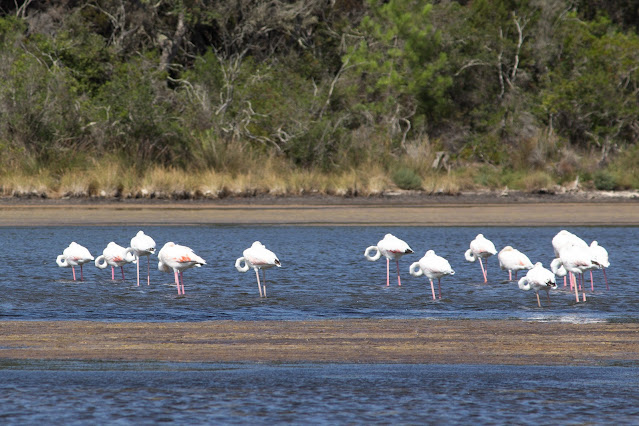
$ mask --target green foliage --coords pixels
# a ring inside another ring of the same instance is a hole
[[[613,175],[606,171],[598,171],[594,176],[593,182],[596,189],[610,191],[616,189],[616,181]]]
[[[392,177],[393,181],[399,188],[407,190],[417,190],[422,188],[422,178],[412,169],[401,165],[398,169],[393,172]]]

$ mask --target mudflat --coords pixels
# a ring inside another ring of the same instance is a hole
[[[315,203],[279,202],[245,203],[241,201],[230,203],[165,202],[161,203],[130,202],[124,203],[6,203],[0,204],[0,226],[70,226],[123,225],[134,224],[140,226],[165,225],[344,225],[455,226],[639,226],[639,202],[534,202],[530,201],[506,203],[464,202],[413,202],[390,200],[382,201],[376,200],[365,202]]]
[[[509,320],[435,320],[427,319],[383,320],[356,319],[352,320],[286,321],[232,321],[165,323],[134,322],[116,323],[77,321],[0,321],[0,358],[11,359],[97,360],[189,362],[254,362],[277,363],[287,362],[386,363],[489,364],[535,365],[635,365],[639,360],[639,323],[546,323]]]

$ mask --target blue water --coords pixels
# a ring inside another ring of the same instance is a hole
[[[97,257],[111,240],[126,246],[140,227],[74,227],[0,228],[0,238],[5,248],[0,270],[0,319],[15,320],[181,321],[230,320],[291,320],[361,318],[426,318],[515,319],[576,322],[609,321],[636,322],[639,318],[639,265],[631,260],[637,257],[636,243],[639,229],[631,227],[599,227],[567,228],[589,242],[595,239],[609,251],[611,265],[607,272],[611,290],[606,290],[601,271],[595,271],[595,292],[588,291],[588,303],[575,303],[575,296],[562,286],[551,292],[551,305],[538,308],[534,292],[520,290],[514,282],[503,282],[509,275],[499,269],[496,255],[488,260],[488,283],[484,285],[479,264],[467,262],[463,253],[479,231],[493,241],[498,249],[511,245],[526,253],[533,262],[541,261],[547,268],[553,257],[551,240],[560,228],[545,227],[537,228],[498,227],[491,228],[363,227],[147,227],[143,230],[155,239],[159,249],[167,240],[189,246],[208,262],[204,267],[189,269],[184,274],[186,296],[178,296],[172,275],[157,270],[157,256],[152,257],[151,286],[135,286],[135,264],[125,266],[126,280],[118,279],[112,283],[110,269],[100,270],[90,263],[84,266],[84,282],[72,282],[71,268],[59,268],[54,260],[72,240],[84,245]],[[268,299],[260,299],[254,272],[238,273],[233,263],[254,240],[259,240],[279,256],[283,268],[269,269],[266,274]],[[399,260],[403,286],[397,287],[395,265],[391,263],[391,286],[386,287],[386,260],[370,262],[362,256],[366,247],[377,243],[387,231],[408,242],[416,252]],[[433,301],[427,279],[411,277],[407,269],[429,249],[448,259],[457,274],[442,279],[442,300]],[[146,271],[146,261],[143,257],[142,270]]]
[[[498,250],[510,244],[547,267],[553,256],[551,239],[561,228],[496,227],[492,228],[360,227],[166,227],[68,227],[0,228],[4,257],[0,265],[0,320],[186,321],[227,320],[290,320],[368,318],[501,319],[576,322],[635,322],[639,320],[639,267],[635,264],[637,227],[598,227],[566,228],[589,242],[596,239],[610,254],[611,266],[607,271],[610,289],[606,290],[601,271],[595,272],[595,292],[588,292],[588,302],[575,304],[574,294],[562,287],[551,292],[552,305],[538,308],[534,293],[521,291],[498,267],[496,256],[489,260],[487,285],[483,281],[478,263],[466,263],[463,253],[479,231],[494,242]],[[636,424],[639,420],[639,372],[634,363],[596,367],[564,366],[537,367],[492,365],[226,364],[44,361],[0,360],[0,423],[12,425],[39,424],[272,424],[276,423],[321,424]],[[111,281],[111,272],[86,264],[83,283],[71,281],[71,269],[57,267],[55,259],[72,240],[86,246],[96,258],[110,240],[125,246],[140,228],[153,237],[160,248],[167,240],[189,246],[209,264],[184,272],[186,296],[178,296],[172,275],[157,271],[157,257],[152,257],[151,286],[135,286],[135,265],[125,266],[126,280]],[[283,268],[267,270],[268,298],[260,299],[254,273],[237,273],[233,262],[256,239],[278,254]],[[367,246],[376,244],[388,231],[407,241],[416,252],[401,259],[402,287],[397,286],[392,265],[390,287],[386,286],[386,261],[367,262],[362,254]],[[427,280],[410,276],[407,268],[430,248],[448,259],[457,274],[442,279],[443,300],[432,301]]]

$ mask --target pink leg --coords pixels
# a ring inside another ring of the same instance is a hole
[[[542,308],[541,307],[540,300],[538,292],[536,292],[536,295],[538,303],[538,307]]]
[[[390,261],[387,257],[387,286],[389,286],[389,261]]]
[[[517,280],[518,276],[518,272],[519,271],[515,270],[515,280]]]
[[[568,277],[564,276],[564,287],[568,286],[567,285],[567,278]],[[572,288],[571,289],[572,291]]]
[[[114,279],[114,266],[110,267],[112,268],[112,282]]]
[[[260,297],[263,297],[262,293],[262,289],[260,281],[259,273],[258,269],[255,269],[255,271],[257,279],[258,287],[260,295]]]
[[[179,282],[178,271],[176,270],[174,270],[174,276],[177,289],[179,296],[181,293],[181,287]]]
[[[573,280],[574,282],[574,288],[576,297],[576,301],[577,303],[579,302],[579,298],[576,280],[576,278],[574,274],[570,273],[571,287],[571,291],[573,287]]]
[[[83,265],[80,265],[81,273],[81,281],[84,281],[83,276]]]
[[[583,274],[582,272],[581,276],[583,283],[583,288],[582,292],[583,296],[583,302],[586,302],[585,284],[585,277],[584,279]]]
[[[137,286],[141,285],[140,284],[140,257],[138,256],[136,256],[137,260],[136,264],[137,268]]]
[[[479,259],[480,265],[484,279],[485,284],[487,281],[487,274],[485,270],[483,264],[481,256]]]
[[[151,255],[147,256],[147,285],[150,285],[150,256]]]
[[[512,272],[513,271],[509,270],[509,281],[512,281]]]
[[[437,300],[436,299],[434,288],[434,284],[431,278],[430,280],[429,278],[430,282],[431,288],[433,300]]]
[[[180,270],[179,274],[181,282],[182,295],[186,294],[185,293],[185,290],[183,276],[183,272],[181,271]]]
[[[605,281],[607,290],[609,290],[608,280],[607,279],[606,272],[605,268],[602,268]]]
[[[400,273],[399,269],[399,265],[398,260],[396,260],[397,268],[398,285],[399,286],[401,286]]]
[[[579,286],[579,290],[583,290],[582,289],[583,273],[579,274],[578,280]]]
[[[72,266],[73,278],[74,281],[76,281],[76,276],[74,266]]]
[[[441,287],[440,280],[442,279],[438,278],[438,287],[439,299],[441,299]]]
[[[593,276],[592,269],[590,272],[591,287],[591,291],[594,292]]]

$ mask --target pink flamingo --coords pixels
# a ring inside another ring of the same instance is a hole
[[[518,287],[523,290],[527,291],[532,288],[536,294],[539,308],[541,305],[539,295],[539,291],[542,290],[546,291],[548,302],[550,305],[549,290],[557,288],[555,281],[555,275],[549,270],[543,267],[541,262],[537,262],[532,269],[527,272],[526,276],[521,278],[518,283]]]
[[[196,267],[200,267],[206,264],[205,260],[196,254],[188,247],[176,244],[172,242],[167,242],[163,247],[158,254],[158,270],[169,273],[173,270],[178,294],[185,294],[183,278],[183,271],[189,268]]]
[[[90,262],[94,259],[87,248],[72,241],[69,246],[64,250],[62,255],[57,256],[56,262],[59,267],[72,267],[74,281],[76,280],[75,267],[79,265],[81,270],[81,280],[83,280],[83,264]]]
[[[102,255],[98,256],[95,260],[96,267],[104,270],[107,266],[111,266],[112,272],[112,280],[115,280],[115,267],[121,267],[122,279],[125,279],[123,268],[124,265],[129,263],[136,262],[135,256],[125,248],[119,245],[114,242],[110,242],[104,250]]]
[[[412,264],[409,269],[410,274],[416,277],[423,275],[427,276],[430,282],[433,300],[436,300],[433,281],[434,277],[438,279],[438,287],[439,299],[441,299],[441,286],[440,282],[442,277],[446,275],[454,275],[454,271],[451,267],[448,261],[444,258],[435,254],[434,250],[428,250],[425,254],[419,261]]]
[[[510,246],[505,246],[498,254],[498,258],[501,270],[508,270],[509,274],[509,281],[512,281],[512,272],[515,271],[515,281],[517,278],[517,272],[521,270],[529,270],[533,268],[533,264],[527,256],[518,250]]]
[[[258,241],[255,241],[250,248],[243,251],[243,257],[238,258],[235,263],[236,269],[240,272],[246,272],[251,268],[255,269],[260,297],[266,297],[266,287],[265,270],[274,266],[281,267],[281,262],[275,254]],[[259,271],[261,268],[263,275],[263,287],[260,283]]]
[[[130,248],[127,249],[127,253],[131,253],[135,256],[137,265],[137,286],[140,286],[140,256],[147,256],[147,285],[150,285],[150,255],[156,252],[156,243],[150,236],[146,235],[143,231],[139,231],[130,241]]]
[[[403,255],[415,253],[414,252],[407,243],[391,234],[386,234],[382,240],[380,240],[376,246],[370,246],[366,249],[364,254],[367,260],[372,261],[376,261],[383,255],[387,260],[387,286],[389,286],[389,278],[390,260],[396,260],[397,270],[398,285],[401,286],[400,274],[398,261]],[[372,251],[376,251],[376,255],[371,255]]]
[[[487,281],[487,258],[493,255],[497,254],[494,244],[489,240],[484,237],[483,234],[478,234],[474,240],[470,242],[470,247],[465,253],[465,257],[467,261],[472,262],[479,258],[480,265],[484,279],[485,284]],[[485,257],[486,261],[486,268],[485,270],[482,261]]]

